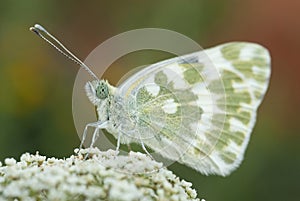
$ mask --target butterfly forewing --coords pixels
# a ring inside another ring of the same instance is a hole
[[[242,158],[249,139],[250,133],[255,122],[256,110],[266,90],[270,73],[270,58],[266,49],[258,45],[250,43],[229,43],[217,47],[161,62],[147,67],[126,80],[119,88],[119,94],[123,99],[128,117],[135,126],[134,129],[121,131],[131,138],[130,142],[142,140],[144,144],[164,157],[181,162],[205,174],[213,174],[226,175],[238,166]]]

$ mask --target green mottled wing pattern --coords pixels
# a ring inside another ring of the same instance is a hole
[[[218,107],[224,106],[225,118],[223,129],[215,146],[214,150],[210,153],[206,159],[196,162],[188,155],[195,153],[192,147],[182,158],[182,162],[191,166],[205,174],[212,174],[227,175],[237,168],[241,162],[256,120],[256,112],[267,90],[271,71],[270,66],[270,56],[268,51],[263,47],[257,44],[249,43],[236,42],[222,45],[204,51],[219,70],[223,82],[226,95],[226,101],[219,100]]]
[[[200,52],[164,61],[150,66],[131,77],[120,86],[119,91],[125,101],[126,113],[125,119],[131,119],[122,127],[121,132],[127,135],[123,141],[124,142],[128,141],[128,136],[133,141],[141,141],[157,153],[169,159],[180,161],[186,151],[191,147],[199,147],[198,152],[204,153],[197,159],[204,158],[211,151],[218,140],[218,135],[221,133],[222,125],[213,125],[213,114],[217,112],[217,98],[224,100],[225,96],[224,89],[222,92],[223,84],[214,65],[204,52]],[[214,131],[219,130],[211,136],[210,141],[206,143],[202,133],[209,130]],[[195,145],[196,139],[201,139],[201,146]],[[219,115],[218,120],[223,121],[226,115]],[[207,86],[210,82],[215,83],[211,86]],[[217,89],[214,92],[213,88]]]
[[[123,97],[127,116],[129,120],[122,128],[122,132],[126,134],[127,142],[142,140],[146,146],[165,157],[187,165],[205,174],[211,174],[226,175],[233,171],[241,162],[252,130],[256,119],[256,111],[266,91],[270,74],[270,59],[268,51],[261,46],[251,43],[234,42],[225,44],[206,50],[168,60],[149,66],[131,77],[120,86],[119,93]]]

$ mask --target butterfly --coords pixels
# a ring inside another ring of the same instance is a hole
[[[101,129],[105,129],[117,139],[117,149],[123,144],[140,143],[145,152],[150,155],[148,148],[166,158],[177,161],[194,169],[206,175],[213,174],[225,176],[229,174],[238,167],[243,159],[256,119],[257,110],[267,90],[271,71],[270,64],[271,60],[268,50],[259,44],[247,42],[233,42],[222,44],[212,48],[162,61],[144,68],[128,78],[119,87],[114,87],[106,80],[98,79],[88,67],[67,50],[55,38],[39,25],[35,25],[32,30],[55,47],[52,42],[45,38],[41,33],[45,33],[57,42],[72,58],[89,72],[96,79],[86,83],[85,88],[88,98],[96,108],[98,120],[87,125],[84,131],[81,146],[82,146],[87,134],[88,128],[94,128],[91,148],[95,142]]]

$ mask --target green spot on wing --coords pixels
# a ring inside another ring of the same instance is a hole
[[[155,98],[147,91],[145,87],[142,87],[138,92],[136,97],[137,103],[138,105],[142,105],[152,100],[153,99]]]
[[[159,72],[155,74],[155,83],[160,86],[166,86],[167,84],[167,80],[168,82],[167,76],[163,71],[159,71]]]
[[[251,117],[251,113],[247,111],[243,111],[239,112],[236,116],[235,114],[235,118],[236,118],[238,119],[246,125],[248,125],[250,121]]]
[[[241,146],[245,138],[245,134],[241,132],[237,131],[238,132],[234,132],[232,140],[238,144],[240,146]]]
[[[237,158],[236,154],[231,152],[225,151],[227,152],[225,152],[221,154],[221,158],[223,159],[225,163],[230,164],[232,164]]]
[[[252,73],[252,71],[253,63],[251,61],[237,60],[235,61],[233,61],[233,66],[238,70],[242,72],[246,75],[249,75],[246,77],[251,77]]]
[[[183,74],[185,80],[191,85],[196,83],[203,82],[203,78],[202,78],[200,73],[203,69],[203,64],[199,63],[193,63],[189,64],[181,64],[179,65],[185,69],[185,70]]]
[[[201,81],[202,80],[200,75],[198,71],[197,70],[193,68],[190,68],[185,71],[184,72],[184,79],[190,84],[194,84]]]
[[[253,65],[260,67],[268,67],[267,62],[265,58],[261,56],[262,57],[255,57],[252,59]]]
[[[253,78],[257,81],[261,83],[265,83],[266,80],[266,76],[264,72],[254,73],[253,70],[254,67],[260,67],[264,66],[265,62],[258,62],[254,60],[250,60],[246,61],[245,60],[241,61],[242,60],[237,60],[232,62],[233,66],[238,70],[247,78]]]
[[[234,60],[239,58],[239,55],[241,50],[244,45],[243,43],[231,43],[229,44],[228,44],[223,47],[222,46],[221,52],[223,56],[226,60]]]

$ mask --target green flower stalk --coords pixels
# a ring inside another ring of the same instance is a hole
[[[34,155],[27,153],[22,155],[19,162],[12,158],[8,158],[4,160],[5,165],[0,164],[0,200],[23,200],[27,201],[36,200],[47,200],[51,201],[62,200],[90,200],[112,200],[129,201],[164,200],[168,201],[173,200],[198,200],[196,191],[191,188],[192,184],[180,179],[161,164],[151,159],[147,155],[137,152],[130,152],[127,156],[119,155],[116,151],[110,150],[103,152],[96,148],[91,149],[75,150],[75,154],[66,159],[48,158],[39,154],[38,152]],[[87,152],[89,157],[85,159]]]

